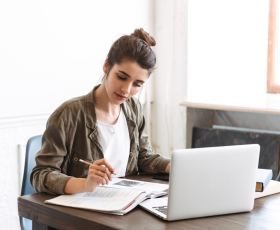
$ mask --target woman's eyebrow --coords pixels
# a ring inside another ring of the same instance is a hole
[[[125,75],[129,77],[131,77],[126,73],[124,72],[119,70],[119,72],[120,72]]]

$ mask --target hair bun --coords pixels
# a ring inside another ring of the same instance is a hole
[[[133,31],[135,32],[130,35],[137,38],[138,38],[145,42],[149,47],[157,45],[156,44],[156,43],[155,39],[151,36],[145,31],[141,28],[140,29],[136,29]]]

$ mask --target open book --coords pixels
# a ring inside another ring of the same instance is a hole
[[[72,207],[84,209],[118,215],[123,215],[130,211],[134,208],[140,203],[144,200],[148,198],[153,198],[158,196],[167,194],[168,189],[169,185],[138,181],[136,180],[130,180],[115,178],[106,186],[98,186],[94,192],[81,193],[72,195],[62,195],[44,202],[50,204]]]

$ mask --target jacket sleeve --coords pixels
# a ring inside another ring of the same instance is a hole
[[[59,112],[55,111],[50,117],[47,123],[46,129],[43,135],[42,140],[42,145],[41,150],[37,153],[35,158],[36,164],[32,171],[30,175],[30,182],[34,189],[38,192],[44,192],[55,195],[58,194],[64,194],[64,187],[67,182],[71,177],[61,173],[61,166],[67,154],[66,141],[67,143],[66,126],[66,121],[63,115],[63,112]]]
[[[141,171],[147,172],[150,173],[162,172],[164,173],[167,166],[170,162],[171,160],[159,154],[155,153],[154,152],[150,143],[148,135],[144,133],[145,125],[145,119],[143,114],[142,111],[141,105],[139,105],[140,109],[139,115],[138,131],[139,129],[139,148],[138,165]]]

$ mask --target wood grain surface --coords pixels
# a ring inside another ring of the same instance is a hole
[[[119,216],[72,208],[48,204],[44,204],[44,201],[56,197],[45,193],[39,193],[35,194],[18,197],[18,212],[20,216],[33,220],[33,229],[46,229],[50,230],[57,229],[65,230],[76,229],[80,229],[84,230],[91,229],[107,229],[154,230],[170,229],[174,230],[185,229],[201,230],[203,229],[228,230],[239,229],[237,230],[248,229],[260,230],[269,229],[280,229],[280,194],[277,194],[255,200],[254,209],[250,212],[224,215],[176,221],[168,222],[161,219],[138,207],[127,214],[123,216]],[[152,175],[138,175],[126,177],[128,179],[133,179],[159,183],[169,183],[165,181],[151,179]]]

